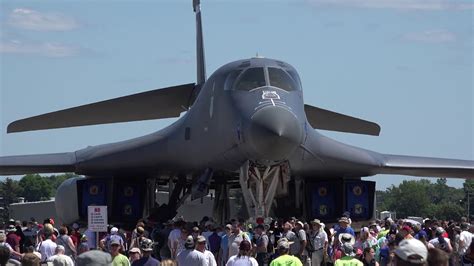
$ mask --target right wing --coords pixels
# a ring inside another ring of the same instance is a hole
[[[36,173],[53,173],[74,172],[75,170],[76,157],[74,152],[70,152],[68,153],[42,154],[34,155],[5,156],[0,158],[0,175],[14,175]]]
[[[306,115],[308,121],[313,128],[318,129],[326,130],[369,135],[378,136],[381,130],[379,125],[375,123],[350,116],[338,113],[328,110],[306,104],[305,103],[304,108]]]
[[[193,97],[194,83],[153,90],[145,92],[121,97],[62,110],[32,117],[15,121],[9,124],[7,129],[7,133],[47,129],[60,128],[111,123],[135,121],[165,118],[177,117],[192,104]]]

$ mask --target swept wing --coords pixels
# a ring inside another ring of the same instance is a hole
[[[30,155],[10,156],[0,157],[0,175],[14,175],[34,173],[51,173],[74,172],[75,170],[76,157],[74,152],[67,153],[42,154],[34,155]]]
[[[195,87],[194,83],[187,84],[164,88],[107,100],[53,112],[32,117],[15,121],[9,124],[7,133],[47,129],[60,128],[111,123],[135,121],[165,118],[178,117],[180,113],[188,109],[191,104],[193,91]]]

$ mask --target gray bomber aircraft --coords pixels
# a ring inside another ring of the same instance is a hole
[[[380,127],[375,123],[304,104],[302,86],[297,72],[290,64],[277,60],[258,57],[231,62],[221,67],[206,79],[200,5],[199,0],[193,0],[193,6],[196,17],[197,82],[149,91],[45,114],[16,121],[8,126],[8,133],[37,130],[176,117],[185,112],[175,123],[155,133],[129,140],[96,146],[65,153],[0,157],[0,175],[16,174],[72,172],[91,178],[135,178],[144,178],[169,183],[170,201],[154,211],[162,216],[172,217],[177,208],[189,194],[194,198],[206,195],[208,187],[222,188],[221,184],[233,182],[240,184],[250,216],[268,216],[275,197],[290,179],[303,180],[322,178],[357,178],[379,174],[396,174],[416,176],[474,178],[474,161],[381,154],[338,142],[322,135],[316,129],[371,135],[379,135]],[[63,182],[57,193],[56,202],[58,213],[66,223],[78,219],[76,180]],[[226,192],[220,192],[220,198],[226,198]],[[152,186],[151,195],[156,187]],[[150,213],[153,206],[149,205]]]

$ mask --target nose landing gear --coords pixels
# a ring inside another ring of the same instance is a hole
[[[242,191],[249,215],[255,218],[260,217],[268,217],[276,194],[278,190],[286,190],[286,186],[290,178],[289,165],[287,161],[275,165],[267,166],[259,165],[248,160],[240,169],[239,181],[242,189]]]

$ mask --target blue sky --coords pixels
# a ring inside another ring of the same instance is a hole
[[[306,103],[377,122],[382,126],[381,136],[375,137],[329,132],[322,133],[341,141],[383,153],[466,159],[474,160],[473,13],[473,1],[433,0],[319,0],[295,1],[230,1],[202,0],[205,46],[208,75],[227,62],[259,55],[288,62],[298,70],[302,80]],[[73,151],[87,146],[127,139],[153,132],[171,123],[171,119],[20,133],[6,134],[7,124],[15,120],[61,109],[153,89],[195,81],[195,29],[191,1],[7,1],[1,1],[0,16],[0,117],[1,123],[0,156]],[[379,175],[368,179],[377,181],[377,188],[382,189],[412,177]],[[459,179],[450,179],[448,184],[460,187],[463,181]]]

